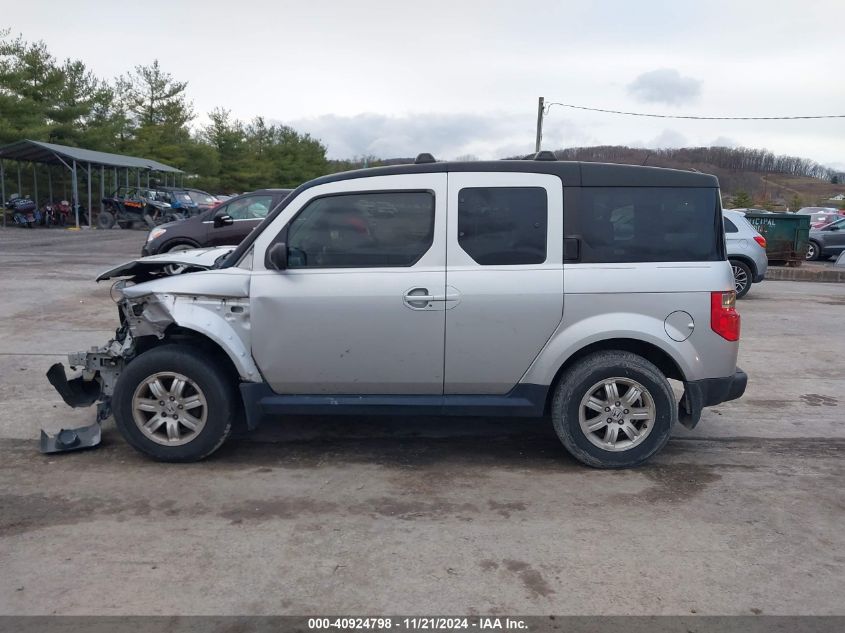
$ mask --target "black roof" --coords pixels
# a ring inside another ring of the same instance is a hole
[[[675,187],[718,187],[718,180],[715,176],[698,172],[643,166],[604,163],[539,160],[500,160],[496,161],[448,162],[395,165],[362,169],[327,175],[308,182],[304,186],[310,187],[325,183],[365,177],[402,174],[457,172],[516,172],[550,174],[560,178],[564,186],[623,186],[638,187],[652,186]]]
[[[222,262],[221,267],[233,266],[252,244],[265,226],[269,225],[299,193],[306,189],[326,183],[368,177],[389,175],[454,172],[515,172],[549,174],[557,176],[561,179],[563,186],[599,187],[604,186],[629,187],[718,187],[718,179],[712,175],[696,172],[654,167],[604,163],[561,161],[543,159],[539,160],[514,160],[455,162],[429,162],[368,168],[332,174],[317,178],[302,184],[274,208],[257,230],[252,231]]]

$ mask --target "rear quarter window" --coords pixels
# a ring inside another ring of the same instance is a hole
[[[716,188],[613,187],[595,187],[581,189],[579,221],[582,240],[582,262],[591,263],[715,261],[722,259],[722,218]]]

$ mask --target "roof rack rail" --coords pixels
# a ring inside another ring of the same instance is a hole
[[[435,163],[436,161],[434,157],[431,153],[421,153],[417,155],[414,164],[418,164]]]
[[[533,155],[532,160],[539,161],[556,161],[557,159],[554,152],[548,150],[540,151]]]

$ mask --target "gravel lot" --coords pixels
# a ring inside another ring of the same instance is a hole
[[[204,464],[179,465],[152,464],[127,447],[109,421],[101,449],[46,458],[37,452],[37,430],[88,424],[94,411],[68,409],[48,385],[43,372],[67,353],[105,342],[117,322],[107,286],[93,283],[94,274],[139,252],[145,233],[6,229],[0,237],[0,614],[497,614],[843,614],[845,577],[845,399],[845,285],[770,281],[754,287],[740,306],[744,324],[740,363],[751,379],[743,399],[709,409],[695,432],[681,429],[655,463],[635,471],[607,472],[586,469],[569,458],[544,421],[296,418],[233,441]]]

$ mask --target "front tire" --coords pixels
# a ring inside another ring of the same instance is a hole
[[[129,363],[119,377],[113,396],[113,408],[116,425],[127,442],[134,448],[158,461],[177,462],[191,462],[203,459],[218,449],[229,436],[238,407],[235,384],[216,358],[205,352],[182,345],[164,345],[145,352]]]
[[[598,352],[579,360],[562,375],[556,388],[552,404],[552,419],[556,433],[565,447],[577,460],[592,467],[612,469],[633,467],[642,464],[662,449],[667,442],[677,418],[677,404],[669,382],[653,363],[633,353],[619,350]]]
[[[752,284],[752,273],[750,267],[742,261],[736,260],[730,260],[734,277],[736,294],[738,299],[744,297],[750,289]]]

